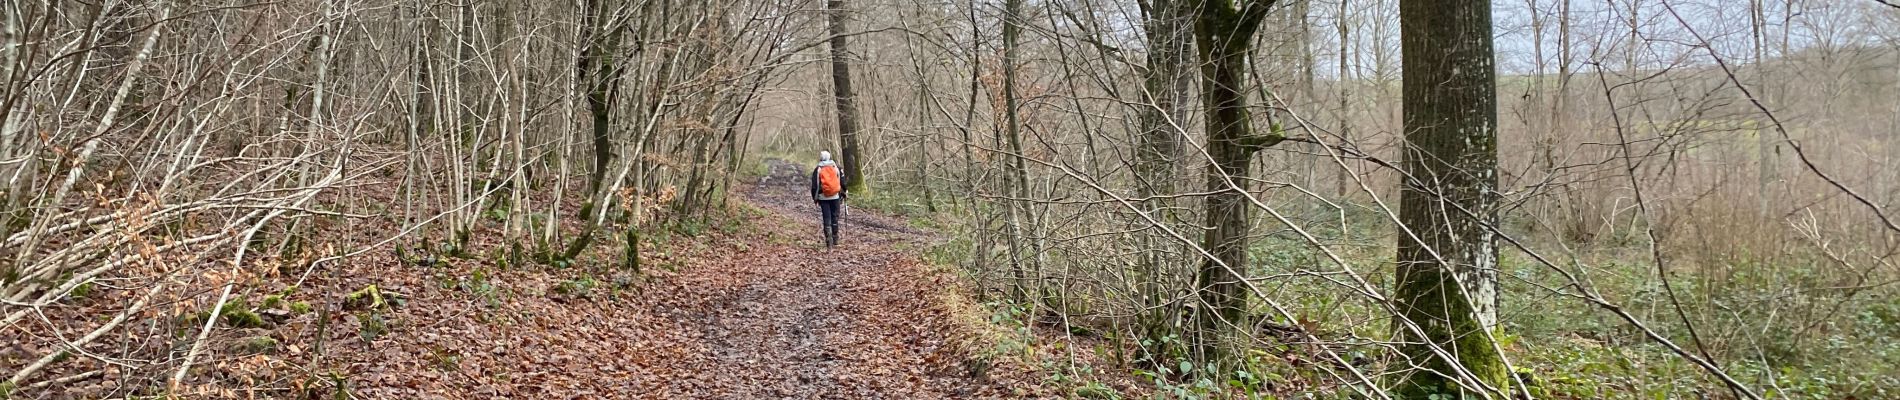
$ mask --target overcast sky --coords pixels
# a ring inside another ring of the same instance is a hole
[[[1694,48],[1700,43],[1690,29],[1704,38],[1727,60],[1738,63],[1754,61],[1749,0],[1633,0],[1638,3],[1636,48],[1639,67],[1654,68],[1683,63],[1707,63],[1706,51]],[[1771,39],[1767,56],[1773,58],[1780,52],[1783,32],[1792,51],[1819,45],[1834,47],[1863,46],[1879,44],[1894,45],[1900,24],[1900,12],[1867,0],[1793,0],[1792,14],[1787,0],[1767,0],[1767,32]],[[1495,34],[1500,74],[1527,74],[1535,69],[1532,1],[1547,23],[1543,39],[1548,67],[1554,71],[1558,44],[1556,20],[1558,0],[1493,1]],[[1570,0],[1574,62],[1599,61],[1611,69],[1625,66],[1625,50],[1629,44],[1631,0]],[[1356,13],[1376,12],[1396,22],[1396,0],[1350,0],[1362,4]],[[1337,13],[1334,8],[1320,8],[1324,13],[1313,16],[1328,28],[1328,43],[1337,43],[1337,32],[1331,28]],[[1337,7],[1337,0],[1314,0]],[[1396,37],[1387,39],[1396,50]],[[1327,69],[1336,70],[1330,62]]]

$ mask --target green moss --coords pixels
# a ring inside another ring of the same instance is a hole
[[[277,349],[280,343],[275,339],[268,336],[254,336],[241,339],[232,345],[231,350],[244,354],[259,354],[274,353]]]
[[[1409,345],[1401,346],[1400,351],[1423,369],[1443,372],[1416,371],[1403,375],[1394,390],[1395,397],[1403,399],[1456,399],[1477,397],[1475,388],[1466,388],[1446,376],[1456,369],[1445,358],[1434,354],[1426,342],[1428,340],[1451,352],[1456,362],[1488,385],[1508,393],[1509,374],[1491,338],[1503,336],[1501,330],[1494,329],[1487,332],[1475,316],[1470,302],[1451,277],[1452,272],[1435,265],[1419,265],[1401,269],[1396,308],[1404,311],[1404,317],[1417,324],[1427,338],[1416,338],[1409,329],[1395,326],[1393,330]]]
[[[640,241],[639,230],[630,227],[623,232],[623,239],[625,243],[622,256],[624,265],[631,271],[636,274],[641,274],[641,269],[639,251],[639,245]]]
[[[514,258],[509,248],[492,248],[487,253],[485,257],[490,264],[495,266],[499,269],[505,270],[509,268]],[[518,250],[518,245],[511,247]]]
[[[266,326],[265,321],[251,309],[247,302],[241,299],[232,299],[224,304],[218,312],[218,318],[222,320],[224,325],[237,328],[256,328]],[[212,310],[203,310],[179,321],[183,327],[193,327],[202,325],[206,320],[212,318]]]
[[[404,265],[418,265],[418,259],[411,257],[405,247],[401,245],[396,245],[394,248],[394,256]]]
[[[223,314],[223,319],[228,326],[239,328],[257,328],[265,326],[264,320],[257,314],[247,309],[231,309],[227,308]]]
[[[594,208],[595,206],[594,202],[590,200],[583,203],[580,209],[576,215],[582,216],[584,217],[593,215]]]
[[[382,307],[386,304],[384,297],[380,289],[375,285],[369,285],[361,289],[351,293],[345,297],[344,305],[346,309],[374,309]]]
[[[312,308],[308,302],[298,301],[290,303],[289,304],[288,310],[295,314],[304,314],[310,312]]]
[[[446,249],[442,253],[452,257],[466,259],[474,257],[467,253],[467,244],[470,240],[471,234],[468,229],[459,229],[454,232],[453,243]]]

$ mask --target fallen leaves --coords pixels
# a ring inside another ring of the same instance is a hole
[[[679,268],[649,276],[636,288],[620,288],[588,276],[593,286],[588,296],[565,295],[552,288],[577,282],[574,269],[531,268],[488,272],[501,300],[492,306],[457,291],[421,283],[426,277],[393,277],[388,275],[424,275],[422,270],[392,267],[381,272],[381,281],[418,289],[406,305],[389,310],[389,318],[408,322],[408,327],[373,341],[353,341],[341,336],[332,363],[346,366],[354,395],[373,398],[412,397],[427,392],[455,397],[612,398],[926,398],[1017,397],[1019,381],[987,380],[961,373],[962,356],[952,344],[957,331],[925,292],[937,281],[910,255],[881,243],[915,239],[916,232],[866,230],[835,252],[817,249],[804,237],[817,226],[797,208],[796,199],[779,196],[800,179],[763,184],[752,192],[755,205],[776,212],[749,221],[753,228],[678,239],[644,250]],[[466,276],[474,266],[457,264],[435,273]],[[431,368],[443,364],[444,354],[454,354],[454,368]]]
[[[795,169],[753,187],[744,229],[712,230],[643,247],[643,260],[669,266],[635,278],[601,267],[498,266],[481,259],[449,259],[421,267],[382,251],[336,263],[328,274],[314,274],[295,295],[281,295],[280,303],[307,302],[321,311],[289,313],[270,329],[220,329],[215,336],[242,351],[215,355],[216,371],[196,374],[189,381],[192,397],[221,398],[326,396],[339,386],[358,398],[834,398],[891,399],[1044,397],[1046,392],[1026,369],[1000,366],[973,377],[961,345],[967,337],[941,301],[947,278],[920,263],[915,253],[890,244],[928,239],[898,222],[862,212],[852,214],[841,246],[829,251],[816,247],[816,216]],[[112,372],[113,383],[138,387],[155,371]],[[477,255],[502,245],[491,235],[477,235],[469,251]],[[235,277],[205,276],[201,279],[218,283]],[[609,260],[617,250],[595,245]],[[0,356],[36,350],[6,348]],[[571,287],[566,295],[553,290],[565,283]],[[586,294],[571,289],[585,281]],[[389,229],[380,223],[360,229]],[[179,306],[176,315],[196,308]]]

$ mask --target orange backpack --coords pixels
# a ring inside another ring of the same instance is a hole
[[[825,197],[833,197],[838,195],[842,191],[838,168],[836,165],[819,166],[818,175],[821,195]]]

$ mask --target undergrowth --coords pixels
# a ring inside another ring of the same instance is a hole
[[[1698,328],[1702,344],[1732,376],[1772,399],[1895,398],[1900,391],[1900,290],[1878,284],[1851,294],[1830,289],[1853,281],[1817,253],[1784,250],[1779,253],[1670,258],[1670,282],[1687,318]],[[1728,393],[1720,382],[1612,313],[1566,294],[1566,279],[1550,267],[1536,264],[1515,247],[1501,249],[1500,342],[1525,390],[1540,398],[1691,398]],[[1253,275],[1279,277],[1263,281],[1271,298],[1295,313],[1296,320],[1285,320],[1256,298],[1253,313],[1267,323],[1298,327],[1333,343],[1329,351],[1373,375],[1393,362],[1378,341],[1390,340],[1390,320],[1380,305],[1355,294],[1333,259],[1313,249],[1306,237],[1268,222],[1250,247]],[[1319,349],[1268,340],[1250,347],[1243,359],[1228,365],[1197,365],[1178,355],[1121,357],[1158,393],[1174,398],[1238,397],[1282,398],[1290,393],[1304,393],[1307,398],[1356,398],[1363,387],[1317,359]],[[1677,344],[1699,352],[1657,275],[1644,238],[1637,224],[1595,235],[1585,246],[1557,247],[1556,239],[1526,234],[1547,257],[1558,256],[1561,268],[1583,274],[1589,286]],[[1372,208],[1347,203],[1343,210],[1324,206],[1285,205],[1287,214],[1377,290],[1388,290],[1395,229],[1389,215]],[[982,295],[1007,284],[1007,265],[973,270],[978,249],[969,233],[968,211],[959,203],[940,203],[937,213],[927,211],[915,191],[891,190],[853,197],[853,205],[905,217],[913,225],[949,236],[922,251],[931,263],[952,267]],[[1024,330],[1023,306],[994,300],[982,304],[991,325]],[[1015,354],[1036,346],[1033,335],[1005,334],[987,354]],[[1090,382],[1067,379],[1058,368],[1057,381],[1075,387],[1075,398],[1118,398]],[[1070,309],[1116,310],[1106,293],[1065,293],[1084,305]],[[1128,337],[1109,334],[1131,348],[1164,348],[1179,336]],[[1104,317],[1089,328],[1113,332],[1122,322]],[[1097,262],[1096,258],[1064,260],[1061,252],[1051,252],[1044,263]],[[1530,226],[1513,216],[1512,227]]]

